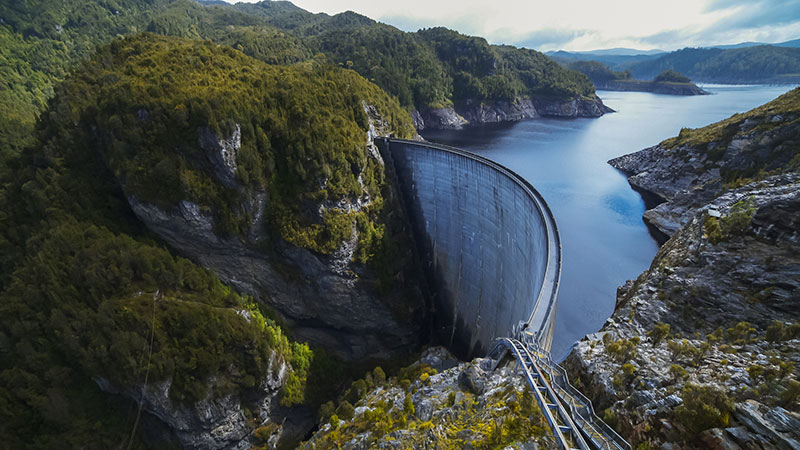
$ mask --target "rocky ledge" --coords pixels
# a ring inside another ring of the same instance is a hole
[[[512,102],[506,101],[494,101],[490,102],[468,101],[453,107],[421,110],[415,110],[412,114],[415,127],[420,131],[426,129],[459,129],[466,126],[506,122],[516,122],[521,120],[542,117],[562,117],[566,118],[587,117],[598,117],[614,111],[602,103],[599,98],[575,98],[567,100],[532,99],[518,98]]]
[[[655,195],[664,202],[644,217],[672,237],[662,245],[649,270],[618,290],[616,311],[599,332],[588,336],[578,343],[565,362],[573,380],[578,380],[606,420],[637,448],[800,449],[800,230],[800,174],[796,163],[798,131],[796,108],[799,89],[767,105],[700,130],[684,130],[679,137],[634,154],[611,160],[612,165],[632,175],[630,184]]]

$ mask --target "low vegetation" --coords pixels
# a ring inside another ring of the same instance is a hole
[[[800,126],[800,88],[796,88],[774,100],[745,113],[735,114],[729,118],[698,129],[682,128],[678,136],[662,141],[660,146],[671,149],[677,149],[687,146],[705,153],[708,165],[715,165],[719,167],[722,180],[728,186],[739,186],[749,181],[800,169],[800,152],[794,138],[796,134],[795,129]],[[777,134],[769,139],[763,139],[763,148],[757,147],[747,155],[748,164],[743,165],[723,159],[730,144],[736,139],[741,139],[747,142],[751,135],[768,135],[774,130]]]
[[[447,449],[469,448],[484,449],[502,449],[515,442],[522,442],[547,436],[546,422],[529,389],[517,390],[512,384],[494,391],[488,399],[479,398],[476,394],[454,387],[432,395],[443,397],[429,398],[451,412],[445,415],[434,414],[428,421],[418,418],[413,398],[416,393],[430,383],[437,372],[425,364],[415,364],[399,371],[397,375],[379,383],[375,372],[368,373],[366,377],[353,383],[335,407],[333,403],[324,404],[320,411],[322,427],[302,448],[325,449],[339,448],[354,439],[361,438],[366,445],[374,446],[389,442],[411,447],[433,442],[438,448]],[[355,406],[364,412],[354,416]]]

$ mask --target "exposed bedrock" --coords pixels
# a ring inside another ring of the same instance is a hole
[[[431,129],[459,129],[465,126],[478,125],[490,123],[515,122],[525,119],[537,118],[542,116],[572,118],[581,117],[598,117],[614,111],[602,103],[600,99],[575,98],[566,100],[536,99],[518,98],[513,101],[482,101],[470,100],[457,104],[453,107],[441,108],[433,108],[413,111],[412,116],[416,130]]]

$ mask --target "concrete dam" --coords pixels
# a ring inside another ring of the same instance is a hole
[[[497,338],[512,335],[523,328],[534,335],[541,348],[549,350],[552,339],[561,264],[561,246],[555,221],[549,208],[535,188],[511,170],[480,156],[454,148],[425,142],[380,138],[375,141],[381,151],[390,176],[394,175],[421,256],[434,291],[434,330],[440,341],[462,357],[484,356]]]

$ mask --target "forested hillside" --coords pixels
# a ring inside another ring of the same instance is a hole
[[[351,72],[312,62],[291,67],[269,66],[229,47],[203,42],[145,34],[118,39],[100,49],[61,83],[41,118],[31,145],[10,161],[0,192],[0,393],[0,439],[11,448],[74,447],[114,448],[132,432],[131,401],[104,395],[99,387],[134,397],[149,413],[173,418],[179,444],[187,445],[179,425],[193,405],[224,402],[223,412],[237,417],[267,398],[286,406],[319,400],[319,391],[334,388],[327,372],[324,381],[306,385],[307,376],[316,363],[306,344],[290,343],[264,307],[224,286],[215,275],[167,251],[136,219],[128,206],[131,196],[166,207],[180,201],[196,202],[213,220],[215,232],[223,236],[244,234],[245,221],[253,218],[241,210],[242,194],[254,191],[267,191],[272,203],[262,233],[326,254],[355,227],[361,232],[356,258],[364,262],[383,250],[382,172],[366,160],[367,103],[378,110],[396,135],[408,137],[413,133],[408,113],[380,89]],[[202,147],[204,132],[228,137],[236,127],[241,135],[233,178],[226,180]],[[309,219],[305,206],[310,202],[362,196],[368,191],[372,204],[357,213],[330,212],[320,221]],[[242,424],[240,440],[260,424],[269,423],[269,407]],[[192,439],[208,439],[209,430],[197,425]]]
[[[687,48],[664,55],[656,59],[636,63],[629,66],[634,76],[641,79],[651,79],[663,71],[670,69],[683,73],[695,81],[727,83],[796,83],[800,78],[800,48],[788,48],[766,45],[732,49],[706,48]]]
[[[579,96],[594,97],[592,85],[580,75],[557,66],[540,53],[528,50],[491,46],[484,40],[441,29],[420,34],[406,33],[351,12],[333,16],[309,13],[287,2],[262,2],[257,4],[207,5],[190,0],[115,0],[99,3],[70,0],[59,2],[33,0],[24,2],[7,2],[0,5],[0,71],[3,87],[0,91],[0,107],[6,112],[0,125],[0,147],[6,153],[23,147],[34,120],[52,94],[53,85],[64,78],[71,68],[95,48],[117,36],[145,31],[160,34],[210,40],[230,46],[270,64],[289,64],[309,59],[315,53],[322,52],[331,63],[355,70],[393,95],[407,108],[441,107],[460,99],[507,99],[516,96],[548,95],[563,98]],[[466,67],[455,63],[456,52],[474,52],[466,57],[490,65]]]

